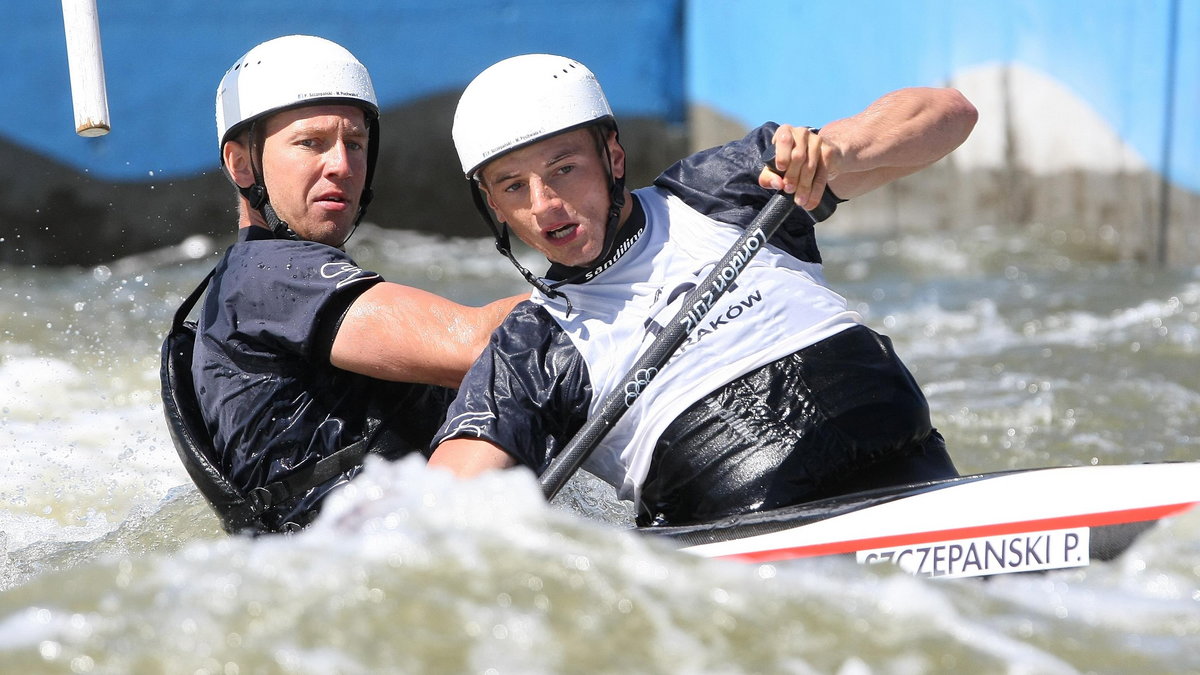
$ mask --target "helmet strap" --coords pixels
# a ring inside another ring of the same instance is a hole
[[[502,254],[506,256],[527,282],[548,297],[561,297],[566,303],[568,317],[572,311],[572,305],[569,298],[537,277],[517,260],[511,249],[511,243],[508,226],[502,223],[503,227],[498,227],[492,218],[489,210],[483,199],[482,190],[473,179],[468,179],[473,200],[477,210],[494,235],[496,249]]]
[[[258,211],[276,238],[300,240],[299,236],[292,230],[288,224],[280,219],[270,203],[261,166],[261,149],[259,141],[258,121],[254,120],[250,124],[248,131],[248,148],[251,171],[253,176],[253,184],[247,187],[237,186],[237,188],[252,209]]]
[[[257,180],[254,185],[247,187],[238,187],[239,192],[246,198],[252,208],[260,213],[268,228],[272,231],[276,238],[283,238],[297,240],[302,239],[290,227],[286,222],[280,219],[270,203],[264,186]]]
[[[591,263],[568,277],[549,285],[555,289],[567,284],[578,283],[599,267],[611,264],[619,233],[620,217],[625,204],[625,176],[617,177],[613,174],[611,156],[604,135],[606,127],[600,126],[596,135],[599,143],[599,149],[606,161],[609,184],[610,205],[605,225],[605,236],[602,251]]]
[[[625,184],[624,177],[614,178],[610,175],[610,207],[606,224],[604,251],[596,259],[596,264],[604,262],[611,254],[617,238],[621,213],[625,204]]]
[[[368,206],[374,200],[374,192],[372,186],[380,145],[380,126],[378,118],[368,111],[364,111],[369,123],[368,160],[366,178],[363,191],[360,197],[359,206],[353,228],[344,240],[339,248],[343,248],[357,230],[359,225],[364,217]]]
[[[605,165],[609,180],[610,206],[605,226],[605,233],[604,246],[601,253],[589,267],[588,271],[605,262],[611,255],[617,238],[621,213],[625,204],[625,184],[624,175],[617,177],[613,174],[612,157],[607,144],[606,132],[610,127],[603,125],[598,125],[596,133],[599,149],[605,159]],[[619,143],[619,133],[614,124],[611,128],[616,134],[615,140]]]

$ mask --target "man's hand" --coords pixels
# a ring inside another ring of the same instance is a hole
[[[836,163],[840,158],[840,151],[808,127],[795,127],[785,124],[778,128],[772,139],[776,149],[775,172],[768,167],[760,174],[759,183],[764,188],[784,191],[795,196],[797,206],[811,210],[819,206],[827,184],[837,176]]]

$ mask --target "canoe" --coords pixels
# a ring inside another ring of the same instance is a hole
[[[1200,504],[1200,462],[1165,462],[1157,463],[1040,468],[981,474],[857,493],[777,510],[741,515],[703,524],[642,529],[673,540],[683,550],[700,556],[764,563],[828,555],[853,555],[860,564],[892,563],[917,576],[956,578],[1079,567],[1113,559],[1128,549],[1139,535],[1162,520],[1183,514]]]

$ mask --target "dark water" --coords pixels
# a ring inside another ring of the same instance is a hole
[[[531,476],[517,471],[459,484],[414,462],[373,465],[300,537],[253,540],[225,537],[183,472],[162,422],[157,375],[159,342],[174,308],[211,265],[212,258],[170,263],[176,250],[90,269],[0,269],[0,467],[0,673],[577,673],[1200,673],[1200,516],[1188,515],[1154,528],[1118,561],[1083,569],[981,580],[925,580],[839,558],[760,566],[693,558],[623,529],[626,512],[602,485],[574,483],[551,509],[544,506]],[[897,348],[923,385],[961,471],[971,472],[1040,466],[1200,459],[1200,269],[1163,270],[1097,260],[1064,233],[965,230],[897,239],[827,238],[824,247],[829,279]],[[361,261],[390,277],[473,303],[523,289],[517,275],[487,242],[439,240],[367,229],[349,246]]]

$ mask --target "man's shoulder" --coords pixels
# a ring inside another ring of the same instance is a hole
[[[258,278],[275,275],[287,275],[293,278],[320,278],[343,283],[353,280],[377,279],[380,275],[362,269],[346,251],[317,242],[282,239],[255,239],[248,241],[238,241],[226,251],[219,273],[237,275],[248,274]]]
[[[535,352],[545,352],[550,349],[571,344],[563,329],[546,307],[532,300],[526,300],[516,305],[494,333],[491,341],[493,348],[506,353]]]
[[[240,242],[231,246],[218,266],[205,302],[207,307],[217,310],[212,316],[231,314],[239,318],[238,324],[244,328],[251,319],[265,333],[288,336],[289,341],[303,342],[313,337],[308,333],[333,327],[354,300],[384,280],[378,274],[361,268],[344,251],[313,242],[269,239]]]
[[[228,249],[227,255],[251,256],[284,255],[297,255],[306,257],[336,259],[352,261],[352,257],[345,250],[314,241],[280,238],[272,238],[252,237],[248,239],[241,237]]]
[[[507,333],[523,333],[551,331],[557,329],[557,324],[544,306],[532,300],[528,299],[517,304],[509,313],[497,330]]]

